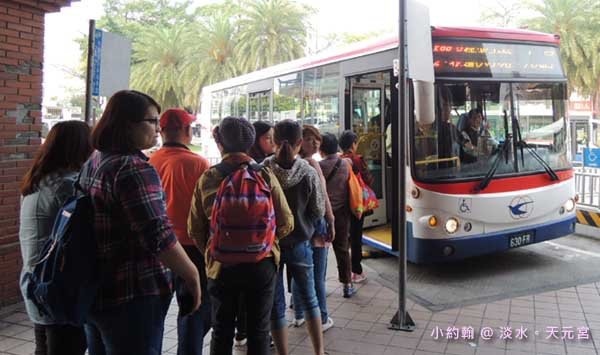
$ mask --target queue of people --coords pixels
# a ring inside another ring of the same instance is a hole
[[[36,354],[108,354],[161,354],[165,318],[174,292],[179,308],[177,318],[178,354],[202,354],[204,336],[212,329],[211,354],[231,354],[233,347],[247,345],[247,354],[269,354],[272,340],[279,354],[288,354],[288,341],[283,266],[290,272],[296,327],[305,324],[315,354],[324,354],[323,333],[335,325],[327,310],[325,279],[329,246],[333,245],[344,298],[355,295],[354,283],[364,282],[366,277],[361,267],[363,219],[358,219],[350,213],[347,181],[349,174],[358,173],[368,185],[372,178],[363,159],[355,153],[357,137],[352,131],[343,132],[339,142],[333,134],[322,134],[313,126],[301,126],[293,120],[284,120],[273,126],[265,122],[250,123],[244,118],[226,117],[212,132],[222,157],[221,163],[211,167],[206,159],[190,151],[193,116],[181,109],[173,108],[162,112],[159,104],[148,95],[132,90],[123,90],[113,95],[97,125],[92,130],[82,122],[72,121],[55,124],[22,182],[21,224],[19,234],[23,259],[23,274],[31,271],[40,258],[41,248],[49,237],[55,217],[65,200],[75,193],[74,185],[90,196],[93,206],[93,227],[97,242],[97,263],[100,274],[100,288],[83,327],[55,323],[27,299],[27,279],[22,276],[21,283],[28,315],[35,325]],[[141,151],[156,145],[159,134],[164,144],[148,159]],[[317,152],[323,158],[319,161],[312,158]]]

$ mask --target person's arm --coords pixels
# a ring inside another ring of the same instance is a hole
[[[318,175],[320,184],[321,184],[323,194],[325,202],[325,218],[328,224],[329,233],[332,237],[332,241],[335,237],[335,230],[334,226],[335,220],[330,201],[328,195],[326,185],[326,180],[324,176],[321,168],[318,162],[311,158],[307,160],[310,164],[316,171]]]
[[[191,292],[194,300],[194,310],[199,307],[201,297],[199,272],[177,241],[167,217],[164,195],[157,172],[152,166],[146,163],[138,163],[133,161],[128,164],[124,164],[116,174],[113,194],[117,196],[122,210],[130,228],[140,237],[141,245],[148,253],[156,256],[164,265],[183,278]]]
[[[159,253],[158,256],[159,260],[176,274],[180,276],[185,282],[186,287],[191,293],[193,300],[193,306],[190,313],[197,310],[201,304],[201,286],[199,272],[197,268],[190,259],[180,243],[177,242],[173,247]]]
[[[276,232],[277,238],[280,239],[286,236],[292,232],[294,228],[294,218],[284,193],[277,179],[268,167],[263,167],[263,176],[271,188],[271,194],[274,206],[276,222],[277,227]]]
[[[308,173],[308,179],[310,186],[310,192],[308,203],[308,211],[316,218],[322,218],[325,214],[325,205],[323,193],[323,189],[321,188],[318,176],[316,171],[313,170]]]
[[[370,187],[374,181],[374,178],[370,171],[366,162],[361,155],[360,157],[359,155],[359,167],[358,167],[361,174],[361,176],[364,182]]]

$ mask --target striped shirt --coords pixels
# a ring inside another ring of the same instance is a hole
[[[102,280],[95,307],[98,310],[128,302],[139,297],[157,295],[167,295],[171,293],[171,277],[168,271],[157,258],[159,253],[176,245],[176,238],[167,217],[164,196],[159,177],[155,169],[147,162],[147,158],[140,152],[129,155],[103,153],[96,151],[84,165],[81,172],[81,186],[91,195],[95,210],[94,226],[98,245],[98,259]]]

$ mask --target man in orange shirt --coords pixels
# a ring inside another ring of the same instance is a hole
[[[191,124],[196,118],[182,109],[173,108],[165,111],[160,118],[160,124],[163,146],[151,156],[149,161],[157,170],[166,194],[167,212],[177,238],[190,258],[197,267],[201,277],[202,297],[202,304],[196,312],[190,314],[189,309],[191,300],[183,279],[175,276],[174,280],[175,292],[179,306],[178,323],[178,355],[202,355],[203,339],[211,325],[209,297],[206,288],[206,275],[204,257],[187,233],[187,221],[194,189],[197,181],[205,170],[209,169],[209,164],[206,159],[192,152],[187,146],[192,142],[192,129]]]

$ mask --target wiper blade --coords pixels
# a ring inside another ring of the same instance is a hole
[[[560,180],[560,179],[556,173],[542,157],[540,157],[538,153],[533,149],[529,146],[527,142],[521,140],[517,143],[520,148],[523,149],[523,147],[527,149],[532,156],[540,163],[546,172],[550,177],[552,181]]]
[[[474,193],[478,193],[486,188],[490,183],[499,165],[502,160],[504,153],[507,149],[506,149],[508,141],[506,140],[504,141],[502,149],[495,152],[496,157],[491,167],[485,176],[479,184],[474,190]]]
[[[526,148],[529,152],[542,166],[553,182],[554,181],[559,180],[559,177],[546,161],[533,149],[531,147],[527,142],[522,139],[520,126],[518,120],[515,119],[513,124],[516,125],[517,133],[518,131],[518,136],[517,147],[519,147],[521,151],[521,155],[523,166],[525,166],[525,162],[524,157],[523,148]]]
[[[478,186],[474,189],[474,193],[478,193],[486,188],[490,183],[501,161],[503,156],[508,164],[508,159],[509,149],[511,137],[508,132],[508,115],[506,110],[504,110],[504,121],[505,139],[501,149],[499,148],[494,154],[496,155],[495,159],[490,168]]]

